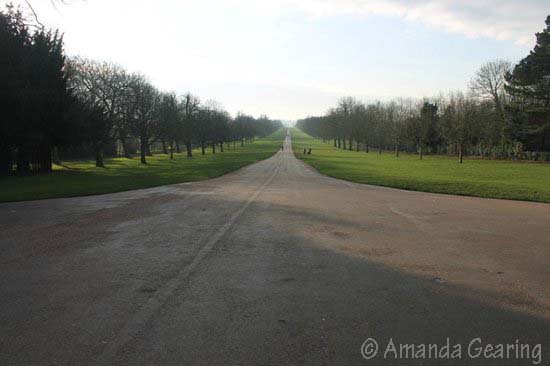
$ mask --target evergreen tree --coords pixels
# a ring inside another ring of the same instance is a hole
[[[547,149],[550,141],[550,14],[546,20],[546,28],[541,32],[536,34],[537,41],[535,46],[528,56],[521,60],[515,67],[512,73],[507,76],[508,85],[507,90],[512,97],[511,114],[512,117],[509,122],[508,131],[515,132],[514,126],[518,124],[522,119],[520,111],[526,111],[529,115],[529,124],[526,135],[529,135],[533,139],[538,140],[539,147],[542,151]],[[511,138],[520,136],[510,136]]]

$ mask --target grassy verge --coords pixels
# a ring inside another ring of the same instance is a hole
[[[174,160],[170,160],[168,156],[160,154],[147,158],[149,164],[145,165],[140,164],[139,158],[128,159],[124,158],[105,159],[106,168],[96,168],[92,160],[63,162],[63,166],[55,166],[52,174],[24,177],[11,177],[4,179],[0,179],[0,202],[79,196],[108,193],[185,182],[203,180],[219,176],[272,156],[280,148],[287,129],[282,129],[267,137],[257,140],[253,143],[242,147],[238,143],[234,150],[233,145],[226,147],[224,153],[212,154],[210,148],[204,156],[200,155],[200,150],[194,151],[194,157],[189,159],[183,154],[175,154]]]
[[[550,164],[545,164],[473,159],[467,159],[459,165],[456,158],[444,156],[426,156],[420,161],[417,155],[401,154],[398,159],[393,153],[384,152],[380,156],[377,151],[366,152],[345,151],[335,148],[330,144],[324,143],[294,128],[291,133],[295,155],[322,173],[333,177],[355,182],[420,191],[482,197],[546,202],[550,202]],[[303,147],[312,148],[312,155],[303,155]]]

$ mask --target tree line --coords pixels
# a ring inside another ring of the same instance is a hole
[[[402,98],[386,102],[363,103],[351,97],[342,98],[336,107],[329,110],[324,116],[307,118],[297,122],[297,127],[313,136],[333,143],[336,148],[368,152],[373,146],[380,153],[384,150],[394,150],[397,157],[400,151],[416,152],[422,160],[424,153],[456,154],[461,163],[465,154],[491,158],[513,158],[550,161],[550,16],[547,16],[545,30],[536,34],[537,42],[532,52],[515,66],[504,60],[495,60],[482,65],[471,81],[467,93],[455,92],[433,98],[418,100]]]
[[[147,164],[147,159],[156,149],[174,158],[174,153],[186,152],[186,157],[192,157],[194,148],[200,147],[202,155],[210,146],[213,153],[223,152],[229,142],[242,145],[253,142],[256,136],[267,136],[282,127],[282,123],[263,116],[259,118],[240,113],[234,118],[215,101],[201,102],[199,98],[190,93],[180,96],[173,92],[161,92],[142,74],[129,72],[117,64],[78,57],[68,58],[64,52],[62,35],[27,21],[19,10],[10,5],[0,14],[0,103],[3,115],[0,121],[0,176],[52,172],[52,164],[61,156],[95,157],[97,167],[104,167],[104,156],[120,155],[130,157],[139,152],[141,163]]]

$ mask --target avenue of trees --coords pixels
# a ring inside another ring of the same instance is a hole
[[[146,163],[149,156],[156,151],[168,154],[172,160],[175,153],[185,152],[187,157],[192,157],[194,148],[200,147],[203,155],[208,147],[213,153],[222,152],[229,147],[253,142],[255,137],[268,135],[282,127],[281,122],[262,117],[258,119],[241,113],[233,118],[217,102],[209,101],[203,103],[195,96],[189,93],[183,96],[157,90],[144,75],[129,72],[115,64],[77,57],[68,58],[64,52],[62,35],[27,21],[18,9],[8,6],[0,15],[0,107],[3,113],[0,123],[0,176],[51,172],[53,163],[61,157],[94,157],[98,167],[104,167],[104,156],[119,155],[129,157],[139,153],[141,163]]]
[[[537,41],[533,51],[515,66],[504,60],[491,61],[482,66],[470,83],[468,93],[457,92],[435,98],[418,101],[410,99],[399,99],[384,103],[380,102],[365,104],[351,97],[342,98],[336,107],[329,110],[324,116],[308,118],[298,121],[297,127],[313,136],[332,143],[339,148],[367,152],[374,148],[380,153],[384,150],[393,150],[398,157],[400,151],[416,152],[422,160],[424,153],[455,154],[461,163],[465,154],[491,158],[506,158],[550,161],[550,16],[547,16],[545,29],[536,35]]]

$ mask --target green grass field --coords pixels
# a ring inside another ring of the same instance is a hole
[[[483,197],[545,202],[550,202],[550,164],[472,159],[466,158],[463,164],[458,163],[457,158],[444,156],[426,156],[420,161],[417,155],[403,154],[398,158],[391,152],[384,152],[380,156],[377,151],[366,152],[345,151],[335,148],[331,145],[315,139],[297,129],[292,129],[293,148],[296,156],[326,175],[354,182],[412,190]],[[312,155],[303,155],[303,147],[312,148]]]
[[[236,149],[226,147],[224,153],[212,154],[209,147],[206,155],[202,156],[199,149],[194,151],[194,157],[189,159],[183,154],[175,154],[174,160],[170,160],[169,156],[161,154],[147,158],[148,164],[142,166],[138,157],[132,159],[124,158],[105,159],[106,168],[96,168],[93,160],[63,162],[63,166],[54,166],[54,173],[27,177],[11,177],[0,180],[0,202],[79,196],[107,193],[185,182],[204,180],[222,175],[258,161],[266,159],[278,151],[286,133],[286,129],[282,129],[267,137],[257,140],[253,143],[242,147],[237,143]]]

